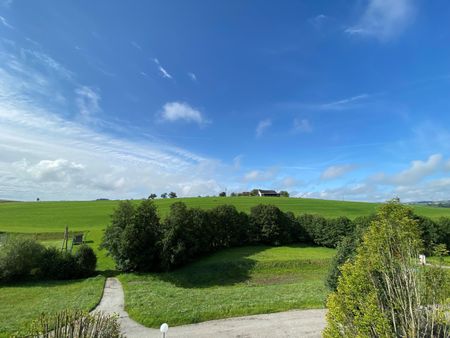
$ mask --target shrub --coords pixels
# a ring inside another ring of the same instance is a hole
[[[113,214],[111,224],[106,228],[104,237],[100,247],[107,249],[109,253],[114,259],[119,270],[128,271],[154,271],[159,269],[160,265],[160,248],[161,232],[159,219],[156,208],[151,200],[145,200],[135,209],[129,201],[121,202]]]
[[[95,271],[96,266],[97,262],[97,258],[92,248],[84,244],[79,247],[74,256],[77,267],[78,273],[78,277],[87,277],[92,276]]]
[[[38,271],[40,260],[45,249],[44,246],[31,239],[15,238],[7,238],[0,247],[0,281],[9,282],[22,280],[36,274]]]
[[[124,337],[120,332],[120,326],[117,315],[109,315],[97,312],[95,313],[89,313],[78,310],[65,310],[57,313],[47,314],[41,314],[40,317],[32,322],[29,327],[24,329],[26,337],[38,338],[42,337],[63,338],[89,338],[93,337],[102,338],[120,338]]]
[[[363,241],[358,248],[354,261],[345,263],[342,268],[342,275],[339,279],[337,290],[329,296],[327,303],[328,310],[327,317],[328,324],[324,332],[324,337],[419,337],[426,336],[445,337],[449,329],[444,308],[446,293],[439,281],[446,277],[444,269],[435,270],[436,275],[428,274],[428,267],[419,268],[417,256],[422,249],[420,232],[414,219],[411,210],[394,201],[380,208],[377,219],[370,226],[363,237]],[[431,298],[426,291],[430,287],[435,289]]]

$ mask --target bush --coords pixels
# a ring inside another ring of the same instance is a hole
[[[449,329],[445,306],[447,293],[443,287],[444,281],[448,277],[443,269],[437,269],[430,273],[427,267],[419,268],[417,256],[422,249],[422,242],[417,224],[410,210],[395,201],[380,208],[377,218],[368,228],[358,249],[354,260],[343,265],[336,292],[330,295],[327,302],[328,311],[327,316],[328,324],[324,332],[324,337],[420,337],[424,336],[445,337]],[[434,293],[429,293],[430,287]]]
[[[96,266],[97,262],[97,258],[92,248],[84,244],[79,247],[74,256],[77,267],[78,273],[78,277],[87,277],[92,276],[95,271]]]
[[[32,322],[29,327],[24,329],[26,337],[38,338],[42,337],[63,338],[89,338],[93,337],[102,338],[120,338],[124,337],[120,332],[120,326],[117,315],[109,315],[101,313],[89,313],[77,310],[65,310],[60,312],[51,314],[41,314],[40,317]]]
[[[71,279],[85,277],[92,275],[95,270],[96,261],[97,259],[94,252],[90,247],[83,245],[75,255],[60,250],[54,247],[46,248],[35,240],[20,238],[10,239],[1,247],[0,254],[0,281],[8,282],[19,281],[30,278],[49,279]]]
[[[159,269],[160,265],[160,252],[161,230],[160,223],[156,208],[151,200],[143,200],[136,210],[129,201],[121,202],[113,214],[111,224],[106,228],[104,237],[100,247],[106,248],[115,261],[118,269],[124,271],[155,271]]]
[[[0,281],[9,282],[22,280],[34,275],[38,272],[39,264],[42,255],[45,250],[44,246],[31,239],[15,238],[7,238],[2,244],[0,248]]]

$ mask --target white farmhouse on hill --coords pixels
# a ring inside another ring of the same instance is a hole
[[[258,196],[262,196],[260,197],[267,196],[276,197],[280,197],[280,194],[273,190],[264,190],[258,189]]]

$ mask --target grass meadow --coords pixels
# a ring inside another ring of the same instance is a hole
[[[62,310],[68,307],[75,309],[90,310],[94,308],[98,303],[101,297],[105,279],[104,277],[100,276],[83,280],[61,281],[33,282],[10,285],[0,285],[0,337],[8,337],[19,330],[33,319],[38,317],[43,312],[54,312]]]
[[[163,274],[122,274],[118,277],[123,283],[126,295],[126,308],[132,317],[145,325],[156,327],[166,321],[173,325],[199,322],[211,319],[295,309],[323,307],[327,293],[324,280],[334,249],[295,246],[270,248],[261,246],[230,249],[215,254],[176,271]],[[0,285],[0,337],[13,333],[24,323],[36,318],[41,311],[52,312],[68,307],[77,307],[89,310],[99,302],[104,282],[103,276],[116,273],[114,263],[104,250],[98,249],[105,228],[118,201],[88,201],[84,202],[10,202],[0,203],[0,232],[35,238],[47,245],[61,246],[66,224],[71,232],[85,232],[88,243],[95,249],[98,259],[97,269],[102,276],[79,281],[22,283],[17,285]],[[171,204],[177,201],[184,201],[189,207],[212,208],[221,204],[233,204],[238,210],[249,212],[251,207],[260,203],[274,204],[284,211],[292,211],[297,215],[303,213],[321,214],[326,217],[346,216],[352,218],[369,214],[375,211],[379,204],[308,199],[257,197],[211,197],[155,200],[161,217],[166,215]],[[450,215],[450,208],[414,207],[416,213],[434,218]]]
[[[296,309],[324,308],[327,291],[324,282],[330,261],[336,250],[326,248],[295,246],[277,247],[253,246],[228,249],[222,251],[170,273],[136,274],[123,274],[118,277],[124,286],[126,301],[126,309],[132,318],[149,327],[158,327],[163,322],[178,325],[236,316],[275,312]]]

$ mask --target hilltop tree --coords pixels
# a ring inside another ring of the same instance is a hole
[[[169,194],[169,198],[177,198],[177,194],[174,192],[170,192]]]
[[[168,194],[166,193],[162,193],[160,196],[161,198],[166,199],[168,196]]]
[[[157,195],[153,193],[149,195],[148,199],[152,199],[152,200],[156,198],[157,196]]]
[[[226,197],[226,192],[220,192],[219,195],[219,197]]]
[[[392,202],[380,208],[376,218],[367,229],[353,261],[346,262],[341,268],[342,274],[338,281],[337,291],[330,295],[327,302],[328,311],[327,316],[328,325],[324,332],[324,337],[446,337],[449,329],[444,308],[449,305],[446,299],[450,296],[445,284],[448,283],[448,277],[441,268],[422,268],[418,266],[418,255],[422,250],[422,243],[418,227],[411,210],[396,202]]]
[[[285,191],[280,191],[280,196],[283,197],[289,197],[289,195],[290,197],[289,192]]]
[[[250,196],[258,196],[259,195],[258,190],[259,189],[252,189],[250,193]]]

